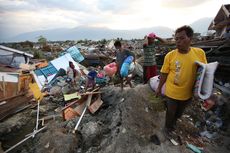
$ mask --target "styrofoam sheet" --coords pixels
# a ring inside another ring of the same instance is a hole
[[[67,69],[69,65],[69,61],[73,62],[73,65],[74,63],[76,69],[79,70],[80,70],[78,65],[73,59],[69,53],[66,54],[58,58],[51,61],[51,62],[56,69],[59,70],[61,68],[62,68],[67,71]]]
[[[12,74],[4,72],[0,72],[0,81],[3,81],[3,77],[5,82],[12,82],[17,83],[19,80],[19,74]]]

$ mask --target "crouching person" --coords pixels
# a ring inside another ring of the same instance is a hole
[[[88,75],[87,73],[86,84],[85,90],[86,92],[88,88],[90,88],[94,89],[96,84],[95,77],[96,79],[97,73],[93,68],[90,68]]]
[[[69,67],[67,69],[67,76],[69,80],[70,78],[71,84],[74,88],[78,90],[80,86],[81,73],[75,69],[75,67],[73,63],[74,62],[69,61]]]

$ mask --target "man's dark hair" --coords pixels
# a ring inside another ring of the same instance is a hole
[[[189,26],[185,25],[181,27],[180,27],[177,29],[176,30],[175,34],[179,33],[180,32],[185,31],[187,36],[191,38],[193,37],[193,29]]]
[[[71,61],[69,61],[69,66],[72,64],[74,63]]]
[[[118,46],[121,47],[121,42],[118,40],[116,40],[114,44],[114,46]]]

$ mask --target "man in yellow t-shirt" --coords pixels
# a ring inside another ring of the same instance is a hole
[[[161,69],[161,73],[160,82],[158,87],[156,91],[156,95],[159,95],[164,82],[166,86],[165,93],[167,97],[167,101],[166,106],[167,106],[165,126],[166,134],[170,134],[175,127],[176,121],[182,114],[186,106],[191,102],[193,87],[195,81],[197,66],[194,61],[199,61],[203,63],[207,63],[205,52],[199,48],[190,47],[191,42],[193,35],[193,29],[188,26],[183,26],[178,28],[175,33],[175,37],[177,49],[170,52],[165,56],[163,65]]]

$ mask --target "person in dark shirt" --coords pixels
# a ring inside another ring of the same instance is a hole
[[[120,41],[118,40],[116,40],[114,44],[114,45],[116,49],[116,57],[117,71],[117,75],[120,77],[121,81],[121,88],[123,91],[123,79],[120,74],[120,70],[123,63],[125,59],[129,56],[133,56],[134,60],[135,63],[135,54],[128,50],[129,49],[124,49],[122,46]],[[130,78],[126,77],[127,82],[130,86],[131,87],[132,87],[131,80]]]
[[[89,70],[88,74],[87,75],[86,82],[86,86],[85,90],[87,91],[88,87],[92,87],[93,90],[96,84],[95,79],[97,75],[97,72],[93,69],[95,68],[90,67]]]

